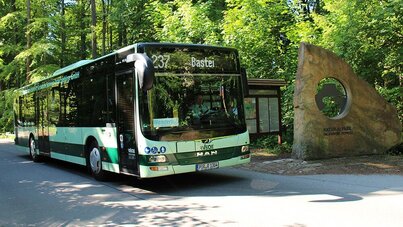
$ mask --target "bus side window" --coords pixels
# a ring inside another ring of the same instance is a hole
[[[32,126],[35,122],[35,93],[31,93],[33,94],[27,94],[25,97],[26,104],[25,111],[24,115],[26,123],[27,123]]]
[[[86,127],[90,126],[90,124],[91,118],[90,120],[91,114],[90,116],[91,111],[90,107],[92,106],[90,105],[91,99],[91,86],[92,86],[90,78],[87,77],[87,74],[84,74],[84,76],[81,81],[82,85],[82,96],[80,106],[80,115],[79,113],[81,126]]]
[[[78,94],[76,81],[72,80],[67,83],[64,83],[60,85],[60,112],[59,125],[62,126],[77,126],[78,118],[78,101],[77,92]]]
[[[114,74],[109,74],[107,78],[107,122],[110,123],[116,123],[116,104],[115,91],[115,87]]]
[[[50,93],[50,104],[49,113],[50,123],[57,126],[59,125],[60,106],[60,99],[59,88],[59,84],[57,87],[53,87]]]
[[[106,80],[104,76],[96,77],[94,74],[83,79],[81,111],[80,116],[82,118],[81,121],[87,127],[101,126],[105,126],[107,115],[106,86]]]
[[[78,88],[77,82],[76,80],[72,80],[67,83],[66,101],[65,106],[66,104],[66,123],[70,126],[77,126],[78,120],[78,99],[77,94],[78,96],[78,91],[77,86]]]
[[[18,109],[18,124],[19,126],[23,126],[23,96],[20,96],[18,102],[19,102]]]

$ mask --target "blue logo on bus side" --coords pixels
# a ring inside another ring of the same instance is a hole
[[[149,148],[151,147],[145,147],[144,151],[146,154],[150,154],[150,153],[154,154],[161,153],[165,153],[167,149],[165,146],[163,146],[158,149],[158,148],[154,146],[155,147]]]
[[[146,154],[149,154],[151,151],[150,147],[145,147],[144,151],[145,151]]]

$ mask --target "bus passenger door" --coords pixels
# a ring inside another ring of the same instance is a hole
[[[138,175],[138,154],[135,141],[134,124],[134,97],[134,76],[132,71],[120,74],[116,74],[117,112],[117,122],[118,140],[118,144],[120,167],[121,172],[133,174]]]
[[[50,154],[49,129],[48,108],[48,99],[46,93],[38,93],[37,98],[36,96],[37,114],[37,119],[38,139],[38,147],[40,152],[43,153]]]

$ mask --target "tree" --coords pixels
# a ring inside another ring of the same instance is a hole
[[[27,0],[27,27],[29,27],[31,23],[31,1],[29,0]],[[26,80],[29,81],[30,77],[30,70],[31,60],[29,54],[26,59]],[[31,47],[31,35],[29,29],[26,34],[27,38],[27,49],[30,49]]]
[[[402,2],[396,0],[388,1],[384,0],[378,1],[373,0],[363,1],[356,0],[352,1],[348,0],[324,0],[324,7],[330,14],[314,16],[315,21],[318,28],[323,31],[322,36],[317,40],[317,44],[325,47],[335,52],[351,64],[355,72],[362,78],[374,86],[391,102],[398,108],[399,116],[403,116],[402,93],[402,78],[402,64],[401,53],[403,53],[403,47],[402,42],[403,38],[401,26],[403,23],[403,17],[401,13]]]
[[[286,62],[284,56],[288,54],[288,39],[286,35],[287,27],[292,24],[292,18],[287,8],[286,1],[263,0],[259,1],[249,0],[244,1],[230,0],[228,3],[228,8],[225,12],[223,27],[224,38],[226,45],[233,46],[240,50],[242,61],[248,70],[248,74],[252,77],[259,78],[284,78],[288,77],[287,73]]]
[[[154,29],[156,32],[154,38],[161,41],[177,42],[196,43],[219,44],[221,39],[221,32],[220,23],[222,19],[222,14],[219,10],[223,10],[224,5],[224,1],[198,1],[184,0],[164,1],[156,0],[147,5],[147,10],[151,17]]]
[[[107,6],[105,2],[105,0],[101,0],[102,6],[102,55],[105,55],[106,53],[106,44],[107,20]]]
[[[61,0],[60,5],[60,27],[61,27],[60,31],[61,41],[61,45],[60,64],[61,67],[65,66],[65,62],[64,58],[66,50],[66,32],[65,13],[65,1],[63,0]]]
[[[43,78],[48,76],[56,70],[59,66],[58,58],[60,51],[60,47],[56,41],[56,34],[59,34],[58,29],[58,21],[50,17],[57,12],[57,0],[46,2],[31,2],[27,0],[27,4],[26,8],[27,12],[28,23],[26,27],[27,39],[27,48],[16,56],[14,60],[22,62],[28,59],[27,69],[26,71],[27,77],[24,83],[29,83]],[[31,12],[35,17],[30,16]]]
[[[224,36],[223,38],[226,45],[236,47],[240,52],[241,61],[248,73],[248,77],[255,78],[263,78],[284,79],[290,84],[284,88],[282,95],[282,113],[283,119],[282,123],[287,129],[287,133],[284,138],[288,142],[292,142],[293,112],[293,83],[297,66],[298,47],[299,41],[291,41],[289,35],[295,21],[294,13],[288,5],[289,1],[263,0],[228,0],[228,9],[224,12],[223,31]]]
[[[22,9],[26,2],[18,1],[12,1],[8,4],[5,2],[0,2],[0,10],[1,14],[0,23],[0,91],[6,89],[21,85],[24,81],[25,75],[25,62],[22,64],[14,59],[25,47],[25,33],[23,32],[26,24],[25,13]]]
[[[249,77],[262,78],[283,78],[290,84],[283,91],[283,124],[291,128],[293,121],[293,84],[295,76],[299,43],[303,41],[322,46],[338,54],[350,63],[358,75],[377,88],[388,100],[396,105],[403,117],[402,96],[403,80],[401,54],[403,52],[401,23],[403,24],[401,12],[402,3],[398,0],[234,0],[93,0],[89,1],[81,0],[68,1],[64,0],[12,0],[0,2],[0,91],[17,88],[50,75],[58,68],[92,56],[94,59],[99,50],[103,54],[133,43],[152,41],[198,43],[228,46],[237,48],[240,54],[242,66],[247,69]]]
[[[114,30],[114,35],[110,34],[110,38],[113,42],[112,48],[117,49],[127,45],[132,44],[137,42],[158,41],[155,38],[155,31],[151,21],[152,20],[147,10],[149,0],[139,0],[137,1],[124,0],[120,1],[113,1],[110,15],[109,22],[110,31]]]
[[[92,58],[94,58],[94,60],[97,56],[97,41],[96,28],[97,24],[96,7],[95,0],[90,0],[91,6],[91,22],[92,20],[91,26],[92,40],[91,44],[92,48]]]

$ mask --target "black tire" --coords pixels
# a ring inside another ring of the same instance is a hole
[[[35,152],[36,147],[36,143],[34,138],[32,137],[30,137],[29,142],[29,154],[31,159],[35,162],[39,162],[41,160],[40,155]]]
[[[96,141],[92,141],[89,146],[89,148],[87,151],[87,167],[89,170],[92,176],[97,180],[102,181],[106,180],[107,176],[107,172],[102,169],[102,153]]]

